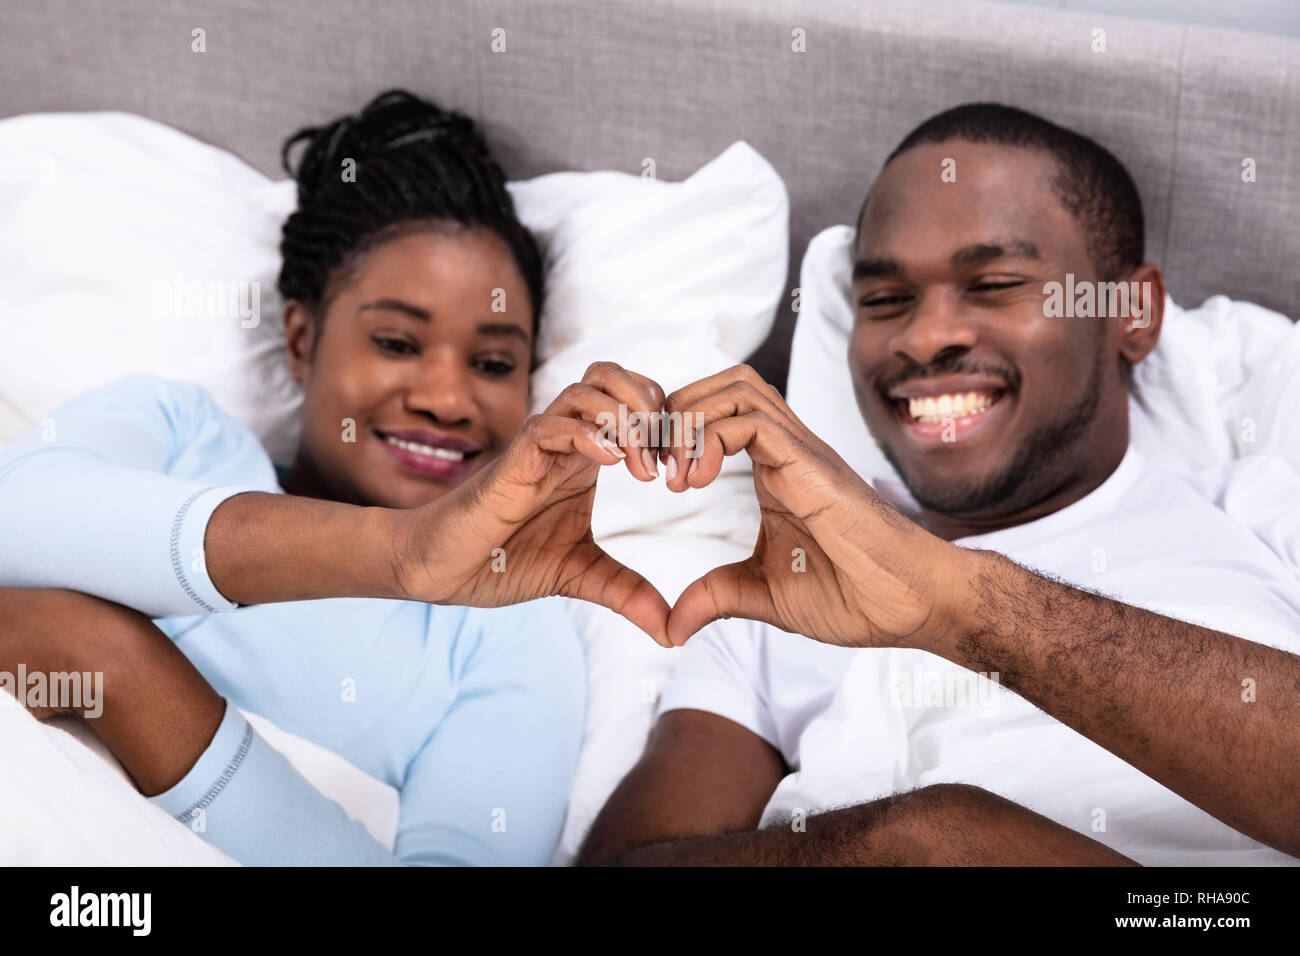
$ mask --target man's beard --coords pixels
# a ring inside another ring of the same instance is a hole
[[[954,479],[938,474],[920,476],[908,474],[891,448],[882,444],[881,450],[918,503],[928,511],[951,516],[982,516],[1014,513],[1048,498],[1069,480],[1068,458],[1057,454],[1079,440],[1096,416],[1100,405],[1104,360],[1100,349],[1083,396],[1063,417],[1030,433],[1020,445],[1005,469],[987,478]]]

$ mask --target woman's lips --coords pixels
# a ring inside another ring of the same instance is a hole
[[[374,433],[389,456],[403,468],[424,477],[439,479],[455,479],[463,476],[471,469],[481,450],[461,440],[431,434],[407,431],[383,432],[376,429]]]

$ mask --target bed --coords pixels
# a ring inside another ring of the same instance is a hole
[[[992,98],[1031,109],[1098,139],[1119,154],[1137,181],[1146,208],[1148,258],[1162,265],[1173,300],[1193,305],[1216,293],[1291,315],[1300,301],[1300,137],[1300,42],[1256,35],[980,2],[747,2],[743,0],[532,0],[492,5],[404,0],[359,13],[337,0],[205,4],[58,1],[8,10],[0,66],[0,116],[113,110],[157,121],[247,162],[268,218],[284,213],[277,149],[288,131],[354,108],[379,89],[401,85],[481,117],[505,167],[521,182],[564,170],[612,170],[637,178],[650,166],[663,183],[682,183],[728,154],[747,163],[724,167],[723,181],[753,176],[753,196],[766,189],[767,214],[735,223],[738,236],[761,232],[762,274],[743,316],[690,353],[705,369],[745,358],[791,396],[801,414],[814,407],[830,429],[837,412],[811,355],[836,339],[818,339],[820,307],[810,311],[800,268],[813,237],[852,219],[866,187],[893,145],[924,116],[961,101]],[[131,795],[121,774],[64,727],[42,726],[0,709],[9,773],[0,794],[0,857],[6,862],[225,863],[217,852]],[[588,642],[590,708],[586,739],[557,863],[568,862],[605,797],[634,760],[651,722],[657,692],[671,676],[673,657],[600,608],[575,607]],[[650,530],[642,517],[652,505],[631,486],[602,491],[595,530],[608,551],[645,571],[670,600],[703,569],[745,556],[756,522],[746,471],[739,465],[706,505],[676,512],[670,530]],[[23,323],[20,275],[9,275],[8,358],[0,357],[0,440],[35,424],[57,396],[47,368],[15,343],[41,332]],[[386,796],[296,740],[281,741],[315,772],[317,785],[384,825]],[[553,384],[571,380],[585,360],[614,357],[599,339],[585,339],[550,368]],[[87,789],[121,796],[111,830],[69,796]],[[73,132],[61,138],[56,173],[93,145]],[[23,232],[0,229],[0,261],[19,262]],[[73,386],[106,374],[102,357],[89,352]],[[270,447],[292,440],[268,421],[258,431]],[[682,375],[671,347],[646,360]],[[1227,309],[1214,328],[1232,327],[1239,314]],[[115,838],[114,833],[150,833],[145,841]],[[874,478],[865,448],[858,470]],[[783,185],[778,198],[760,164]],[[803,342],[790,354],[797,318]]]

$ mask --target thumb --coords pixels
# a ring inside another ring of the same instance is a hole
[[[669,605],[662,595],[645,577],[613,558],[593,542],[577,573],[561,583],[559,594],[604,606],[621,615],[646,633],[662,646],[671,646],[667,633]]]
[[[702,628],[715,620],[736,617],[772,622],[775,617],[775,610],[767,584],[752,558],[743,561],[717,567],[692,583],[681,594],[669,613],[667,632],[672,645],[681,645]]]

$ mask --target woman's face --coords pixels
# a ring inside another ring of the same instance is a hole
[[[287,303],[285,315],[289,368],[303,390],[301,437],[287,490],[360,504],[412,509],[440,496],[501,454],[526,419],[533,321],[528,289],[506,243],[487,229],[422,230],[387,240],[365,255],[334,293],[317,328],[298,302]]]

